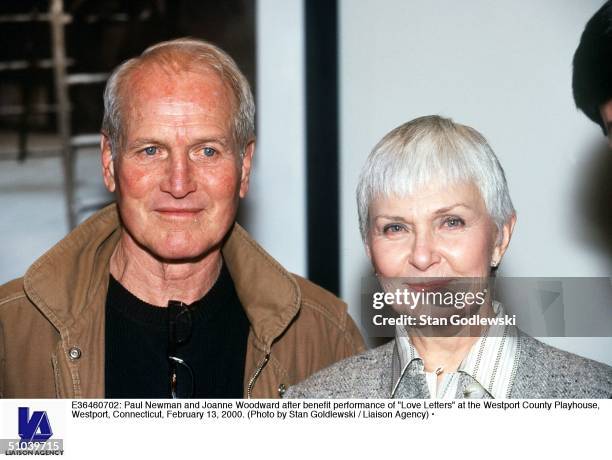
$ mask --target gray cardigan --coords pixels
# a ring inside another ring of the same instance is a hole
[[[529,336],[520,335],[519,357],[515,377],[510,390],[510,398],[554,398],[558,399],[589,398],[603,399],[612,397],[612,367],[549,346]],[[356,356],[350,357],[316,373],[303,382],[289,388],[285,394],[284,398],[390,398],[392,381],[392,359],[394,344],[393,340],[386,344]],[[424,375],[417,385],[407,388],[405,384],[399,388],[395,396],[399,398],[429,398],[429,393]],[[470,397],[469,387],[473,380],[469,375],[462,374],[456,396],[457,398]]]

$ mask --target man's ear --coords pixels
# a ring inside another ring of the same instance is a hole
[[[513,214],[506,222],[502,227],[501,231],[501,235],[498,235],[496,244],[493,250],[491,265],[494,266],[498,266],[509,245],[511,238],[516,222],[516,214]]]
[[[106,187],[112,194],[115,191],[116,187],[114,165],[113,157],[110,140],[106,134],[102,134],[100,146],[101,148],[101,158],[103,179]]]
[[[242,158],[241,175],[240,186],[240,190],[239,194],[240,198],[244,198],[248,191],[249,187],[250,175],[252,166],[252,162],[255,149],[255,141],[253,138],[247,145],[244,151],[244,154]]]

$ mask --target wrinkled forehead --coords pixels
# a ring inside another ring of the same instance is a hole
[[[125,78],[120,91],[122,98],[129,101],[133,99],[167,99],[173,97],[181,97],[196,101],[203,96],[214,97],[227,104],[233,104],[233,98],[229,86],[213,68],[201,66],[197,68],[171,68],[154,62],[152,63],[145,63],[132,70]]]
[[[119,89],[120,102],[123,116],[122,124],[129,123],[130,119],[153,103],[169,115],[178,115],[179,112],[196,114],[205,111],[209,112],[218,110],[232,114],[237,106],[230,87],[221,77],[218,71],[211,67],[200,64],[196,67],[179,66],[145,61],[129,71],[125,76]]]
[[[198,115],[207,112],[206,108],[203,104],[195,102],[178,94],[162,97],[158,97],[154,100],[159,112],[160,112],[167,116],[176,117]],[[138,105],[134,104],[133,109],[139,109]]]

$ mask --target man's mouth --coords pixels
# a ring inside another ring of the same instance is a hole
[[[193,218],[202,211],[202,208],[184,207],[162,207],[154,210],[162,216],[166,217],[177,218]]]

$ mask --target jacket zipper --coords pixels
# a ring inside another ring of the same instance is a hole
[[[263,369],[268,362],[269,361],[270,353],[268,352],[258,366],[255,372],[251,378],[248,385],[247,390],[247,398],[250,399],[252,398],[252,391],[255,383],[257,379],[261,373]]]

